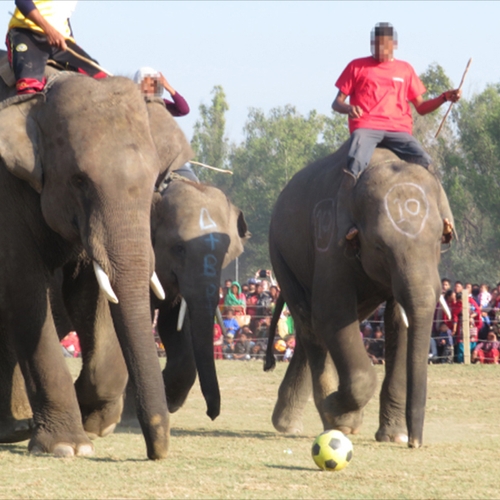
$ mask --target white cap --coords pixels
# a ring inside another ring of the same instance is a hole
[[[156,70],[150,67],[142,67],[135,73],[134,78],[134,82],[138,84],[140,84],[145,77],[148,76],[155,77],[159,77],[160,73]]]

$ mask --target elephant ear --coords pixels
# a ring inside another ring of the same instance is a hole
[[[155,186],[159,186],[162,180],[164,179],[168,172],[176,170],[194,157],[193,151],[184,134],[173,117],[166,108],[163,99],[156,97],[148,97],[146,100],[149,117],[151,134],[157,150],[160,160],[161,170]]]
[[[27,182],[39,193],[41,192],[43,178],[41,164],[38,153],[38,137],[37,126],[33,116],[33,109],[46,99],[43,94],[29,94],[8,98],[0,103],[0,157],[8,170],[17,177]]]
[[[224,268],[243,252],[245,242],[251,237],[251,233],[248,231],[248,227],[244,217],[243,212],[229,202],[230,209],[229,222],[229,227],[230,243],[221,268]]]

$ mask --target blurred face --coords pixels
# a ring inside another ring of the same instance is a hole
[[[463,285],[460,283],[455,283],[454,290],[455,293],[459,293],[463,291]]]
[[[243,285],[242,288],[242,292],[246,294],[247,292],[248,294],[249,289],[250,288],[246,285]]]
[[[468,282],[465,286],[465,288],[469,293],[470,295],[472,291],[472,285],[469,283]]]
[[[376,36],[374,44],[374,58],[381,62],[385,62],[393,60],[394,43],[394,39],[390,36]]]
[[[232,293],[236,296],[237,294],[238,296],[239,291],[237,286],[236,285],[232,285],[231,288]]]
[[[157,77],[150,76],[146,76],[141,82],[140,85],[140,89],[143,94],[148,95],[154,95],[158,93],[159,92],[160,84]]]
[[[255,292],[256,288],[256,285],[254,284],[249,284],[248,288],[251,293]]]
[[[442,283],[442,289],[443,293],[444,293],[451,288],[451,285],[449,281],[445,280]]]
[[[257,285],[256,290],[258,294],[259,292],[259,294],[263,292],[263,288],[262,285]]]

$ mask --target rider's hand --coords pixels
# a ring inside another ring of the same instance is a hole
[[[359,106],[350,106],[350,109],[348,115],[351,119],[355,119],[359,118],[363,115],[363,111],[361,107]]]
[[[456,90],[451,90],[444,92],[445,97],[447,101],[452,102],[457,102],[461,97],[461,90],[459,89],[454,89]]]
[[[50,45],[58,48],[65,51],[67,48],[66,39],[59,31],[52,27],[46,28],[45,33],[47,40]]]

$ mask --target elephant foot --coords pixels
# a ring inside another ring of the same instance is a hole
[[[22,419],[18,420],[12,417],[11,417],[0,420],[0,443],[15,443],[26,440],[31,438],[33,431],[33,423],[32,419]]]
[[[322,417],[324,428],[325,430],[334,429],[339,430],[346,435],[351,434],[359,434],[363,421],[363,410],[358,410],[341,414],[326,411]]]
[[[81,409],[84,429],[90,439],[95,439],[98,437],[105,437],[113,432],[120,420],[123,408],[123,396],[114,401],[106,403],[102,405],[97,409],[89,411],[84,408]]]
[[[376,441],[381,442],[391,442],[400,444],[404,444],[408,443],[408,436],[405,430],[397,429],[398,430],[387,428],[382,428],[382,427],[377,430],[375,437]]]
[[[94,447],[83,431],[79,431],[72,434],[67,431],[57,433],[42,429],[34,430],[34,434],[28,446],[29,452],[34,455],[51,454],[56,457],[67,458],[78,456],[92,456],[94,452]]]
[[[293,412],[288,405],[283,408],[280,405],[278,401],[273,412],[272,421],[274,427],[279,433],[296,434],[301,434],[303,431],[302,412],[297,416],[297,412]]]

